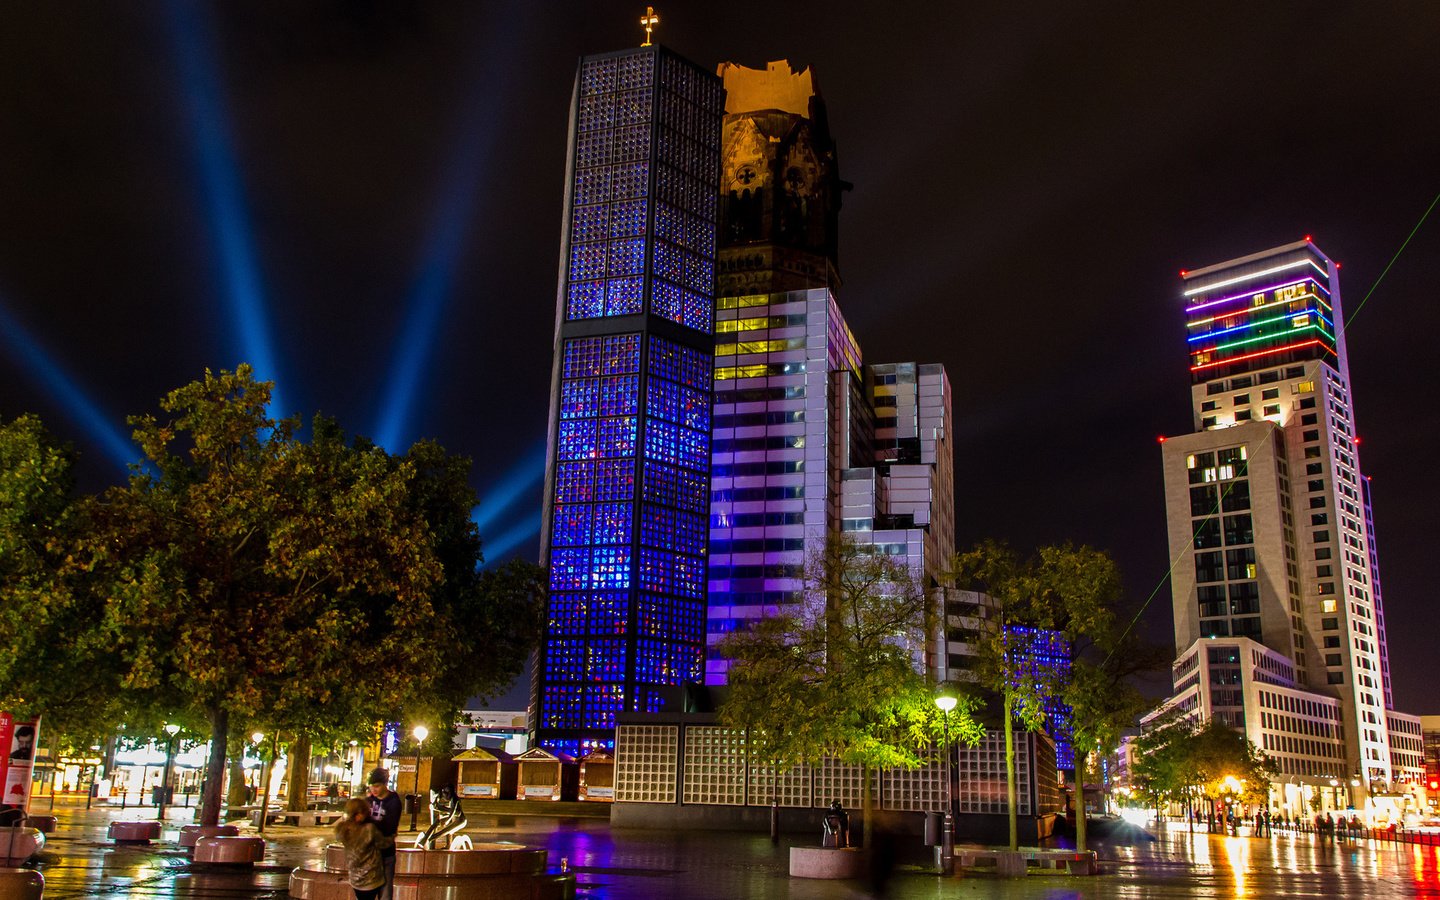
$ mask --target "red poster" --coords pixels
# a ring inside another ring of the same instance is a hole
[[[18,721],[8,712],[0,711],[0,792],[0,805],[27,808],[30,794],[35,755],[38,751],[39,719],[31,721]]]

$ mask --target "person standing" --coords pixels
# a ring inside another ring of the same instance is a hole
[[[389,772],[384,768],[376,768],[369,774],[368,783],[370,820],[378,830],[380,837],[379,847],[383,865],[384,883],[378,895],[378,900],[391,900],[395,873],[396,853],[395,837],[398,831],[402,815],[402,803],[399,795],[388,789]]]
[[[370,805],[363,799],[357,797],[348,801],[345,808],[345,818],[335,827],[335,835],[344,847],[348,881],[357,900],[375,900],[387,885],[384,863],[381,854],[382,836],[370,817]]]

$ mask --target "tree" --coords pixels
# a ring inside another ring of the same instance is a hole
[[[721,647],[734,662],[729,672],[730,691],[720,710],[721,722],[748,731],[750,751],[775,766],[774,771],[801,763],[817,764],[829,756],[861,767],[863,775],[863,844],[870,847],[873,821],[872,771],[882,768],[916,768],[924,762],[920,752],[937,743],[943,729],[933,690],[915,665],[923,656],[927,597],[908,567],[846,537],[834,536],[805,563],[806,588],[802,602],[729,637]],[[969,700],[963,700],[949,720],[950,738],[974,745],[982,737]]]
[[[1214,804],[1225,798],[1247,803],[1264,802],[1273,770],[1269,759],[1243,735],[1215,718],[1201,724],[1183,716],[1174,715],[1162,720],[1139,739],[1136,779],[1160,804],[1161,799],[1182,799],[1189,802],[1199,795]]]
[[[48,438],[34,419],[17,420],[0,431],[0,563],[4,576],[0,624],[9,627],[0,656],[0,698],[17,711],[42,711],[49,722],[112,732],[123,719],[145,732],[168,720],[208,732],[212,742],[201,822],[217,822],[228,737],[234,725],[294,736],[298,754],[312,738],[371,733],[376,719],[408,711],[449,718],[469,696],[493,691],[519,671],[542,630],[544,599],[538,567],[519,563],[481,573],[479,536],[468,516],[476,498],[466,482],[469,464],[426,442],[399,458],[365,442],[348,443],[335,423],[317,417],[308,443],[298,439],[298,419],[271,420],[266,413],[272,387],[243,366],[173,390],[160,404],[166,419],[146,415],[130,420],[150,468],[134,468],[128,483],[92,497],[72,496],[69,451]]]
[[[1119,571],[1108,555],[1088,547],[1069,544],[1041,547],[1027,560],[1002,543],[988,541],[954,558],[950,576],[957,587],[978,591],[991,597],[993,614],[988,631],[981,637],[978,672],[982,684],[1001,695],[1005,728],[1010,849],[1018,849],[1018,802],[1013,729],[1016,720],[1030,732],[1044,728],[1047,702],[1058,699],[1071,708],[1072,743],[1077,755],[1077,840],[1083,850],[1085,838],[1083,776],[1090,755],[1099,744],[1109,746],[1145,707],[1128,680],[1137,659],[1152,660],[1154,655],[1117,654],[1125,639],[1115,617],[1123,598]],[[1057,634],[1068,648],[1066,666],[1042,666],[1033,659],[1034,628]]]
[[[87,527],[87,510],[74,493],[74,449],[53,439],[36,416],[26,415],[0,425],[0,635],[0,707],[24,716],[43,714],[48,744],[88,747],[101,741],[117,726],[123,714],[117,696],[119,669],[106,641],[92,626],[103,612],[103,602],[90,589],[91,576],[74,560],[75,540]]]

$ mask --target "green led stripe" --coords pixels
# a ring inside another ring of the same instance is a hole
[[[1285,335],[1298,335],[1307,330],[1316,329],[1322,337],[1328,337],[1332,342],[1334,339],[1333,335],[1323,330],[1320,321],[1312,324],[1293,329],[1286,332],[1269,335],[1264,335],[1232,342],[1222,345],[1218,345],[1209,352],[1218,353],[1233,348],[1262,341],[1272,341],[1283,339]],[[1201,350],[1195,352],[1207,352]]]
[[[1223,331],[1237,330],[1241,328],[1252,328],[1294,318],[1300,316],[1313,314],[1314,309],[1308,309],[1296,312],[1292,312],[1262,320],[1251,322],[1225,329],[1220,329]],[[1304,328],[1309,326],[1302,326],[1299,330],[1304,330]]]

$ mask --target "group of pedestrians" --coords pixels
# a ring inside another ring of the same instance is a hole
[[[396,861],[396,838],[402,814],[402,804],[399,795],[388,789],[389,773],[385,768],[378,768],[369,773],[367,797],[354,797],[347,801],[344,819],[336,825],[335,833],[344,848],[349,883],[357,900],[391,900]]]

